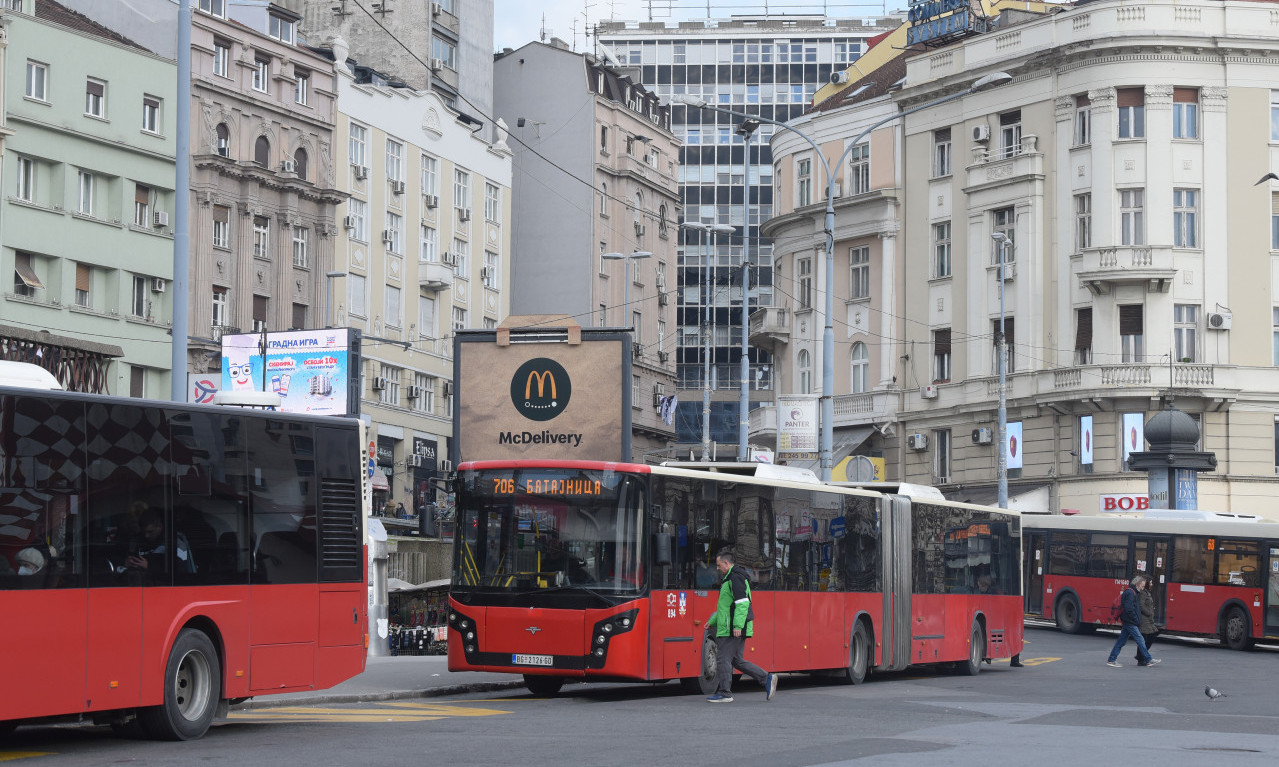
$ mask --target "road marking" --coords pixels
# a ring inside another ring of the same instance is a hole
[[[1040,658],[1022,658],[1021,663],[1025,666],[1030,666],[1041,665],[1062,660],[1062,658],[1056,657],[1042,657]],[[993,659],[992,663],[1008,663],[1011,659]]]
[[[31,752],[9,751],[0,751],[0,762],[10,761],[14,761],[19,759],[53,755],[53,752]]]
[[[348,723],[407,722],[431,721],[448,718],[491,716],[512,713],[504,710],[449,704],[404,702],[377,703],[372,707],[354,708],[295,706],[234,712],[229,715],[228,720],[234,722],[270,723],[275,722],[303,722],[307,723],[340,722]]]

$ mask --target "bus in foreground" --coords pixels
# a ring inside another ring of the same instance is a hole
[[[1027,616],[1052,620],[1066,633],[1079,633],[1114,624],[1109,610],[1114,598],[1135,573],[1151,576],[1157,623],[1168,634],[1217,638],[1233,649],[1249,649],[1257,639],[1279,638],[1279,524],[1202,512],[1200,519],[1039,515],[1023,515],[1022,526],[1026,553],[1025,592]]]
[[[999,510],[783,478],[781,468],[756,465],[748,473],[620,463],[516,460],[463,463],[455,479],[457,519],[449,623],[449,669],[521,674],[533,694],[555,694],[566,681],[682,681],[690,691],[715,691],[715,643],[704,640],[705,622],[714,611],[719,587],[714,556],[727,548],[750,576],[756,629],[746,645],[746,657],[773,672],[828,672],[856,685],[871,671],[901,669],[912,664],[953,664],[974,675],[984,660],[1019,654],[1023,640],[1019,571],[1019,517]]]
[[[259,695],[326,688],[362,672],[367,650],[364,526],[369,495],[362,478],[361,426],[357,420],[0,387],[0,659],[0,733],[32,721],[70,719],[122,725],[135,718],[149,736],[164,739],[197,739],[229,703]]]

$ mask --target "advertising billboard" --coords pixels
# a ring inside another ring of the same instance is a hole
[[[777,397],[778,424],[777,437],[777,456],[779,460],[809,460],[818,457],[818,399],[812,395],[782,396]]]
[[[262,351],[263,333],[222,335],[221,391],[269,391],[282,397],[281,411],[288,412],[337,415],[354,415],[359,413],[359,332],[349,328],[266,332],[265,360]]]
[[[519,328],[503,328],[498,331],[461,331],[455,338],[455,397],[454,444],[458,461],[534,458],[544,459],[630,461],[631,449],[631,344],[629,333],[538,325],[537,332],[522,340]]]

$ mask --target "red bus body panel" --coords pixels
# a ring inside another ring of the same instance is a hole
[[[1167,582],[1166,587],[1166,616],[1164,630],[1171,632],[1209,636],[1218,635],[1220,628],[1220,618],[1228,605],[1241,605],[1248,613],[1251,624],[1251,637],[1264,637],[1262,590],[1256,587],[1185,584]],[[1078,576],[1044,575],[1043,618],[1055,619],[1055,602],[1063,592],[1073,592],[1079,600],[1081,621],[1099,625],[1118,625],[1109,614],[1114,599],[1129,583],[1124,580]]]

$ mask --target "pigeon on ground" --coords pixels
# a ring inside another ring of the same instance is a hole
[[[1205,693],[1211,700],[1215,701],[1228,696],[1226,694],[1209,686],[1205,686]]]
[[[1270,172],[1261,178],[1255,185],[1259,185],[1269,180],[1279,180],[1279,176],[1272,172]]]

